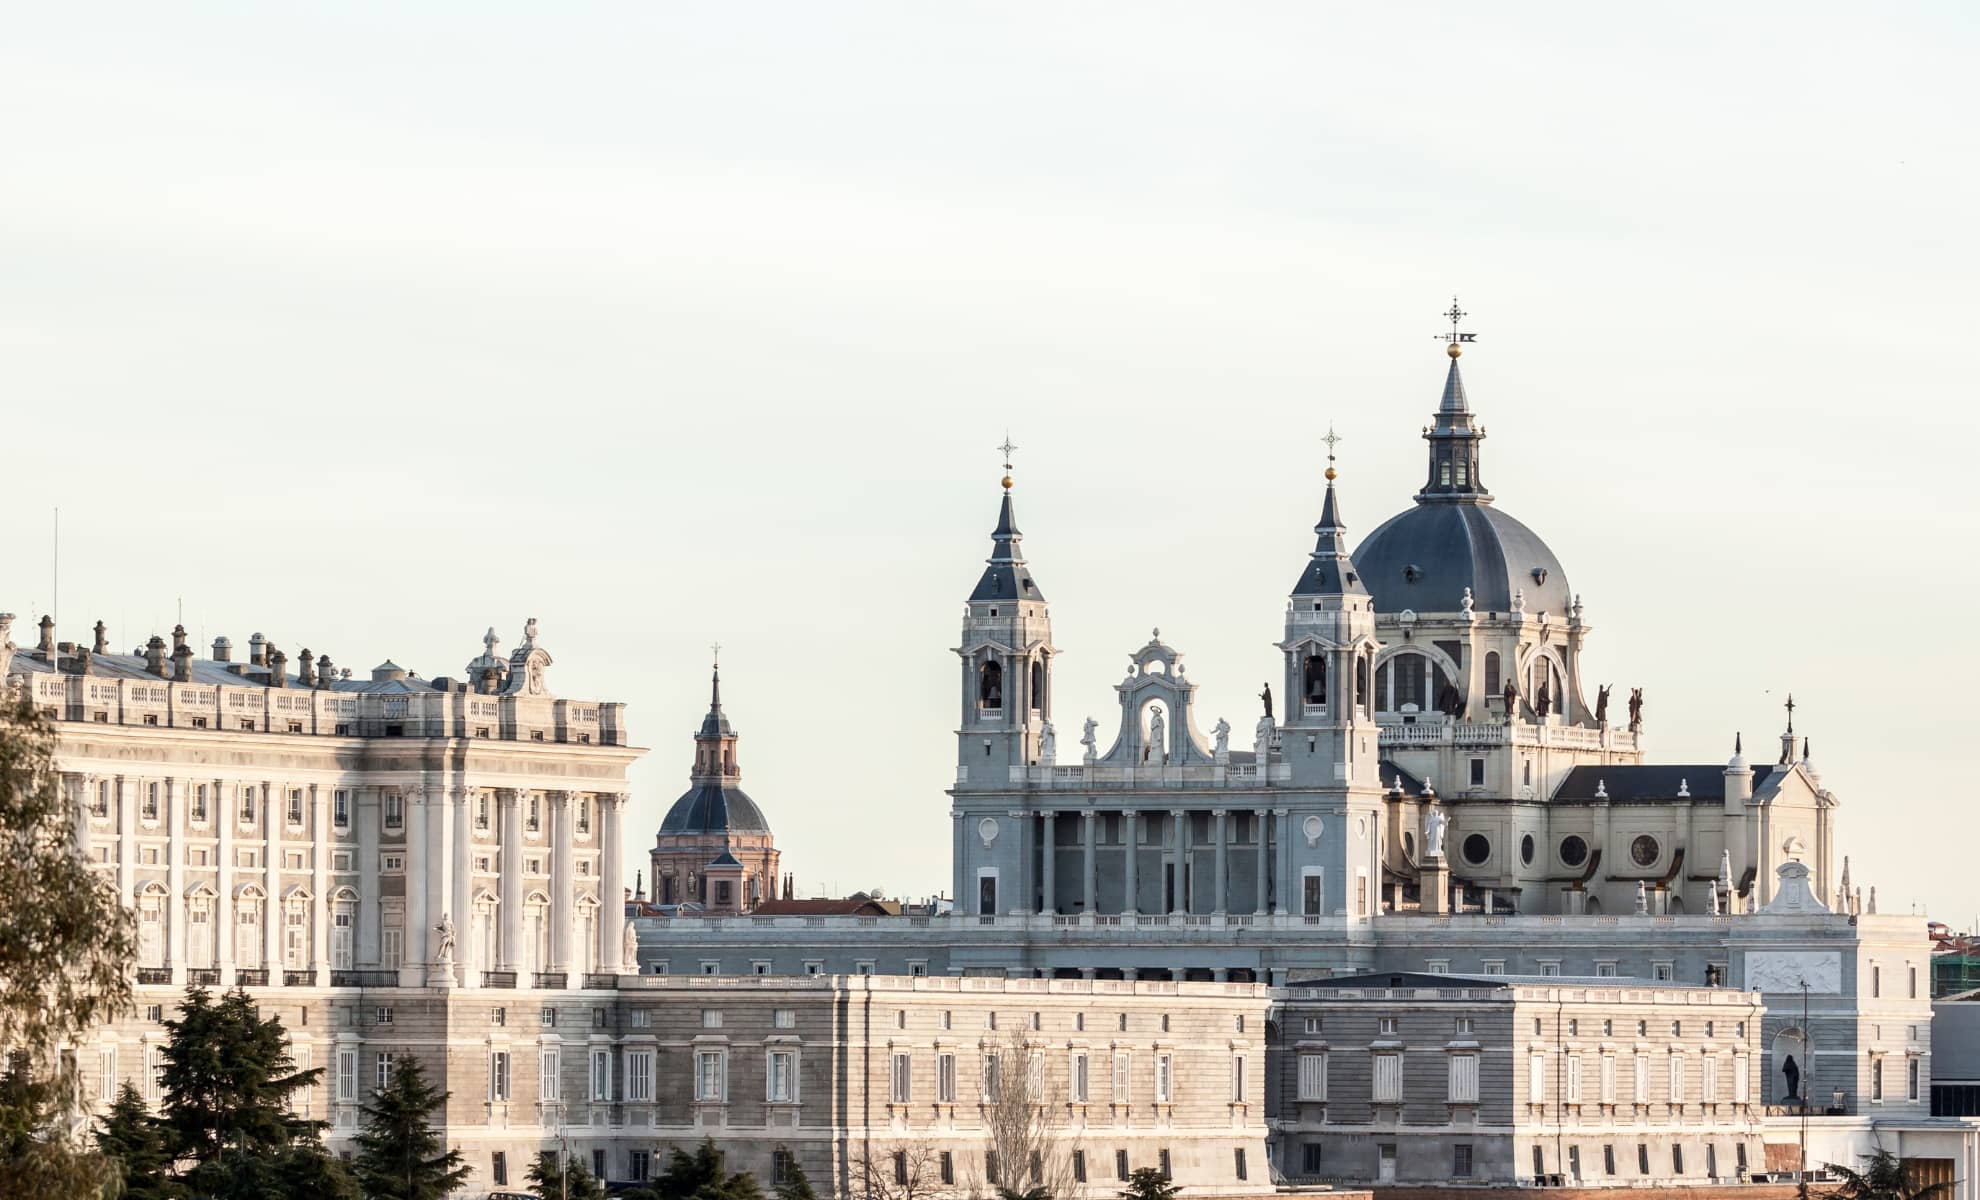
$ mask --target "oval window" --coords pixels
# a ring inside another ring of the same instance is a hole
[[[1474,866],[1483,864],[1489,859],[1491,852],[1491,842],[1484,834],[1475,833],[1466,837],[1462,844],[1462,851],[1466,862]]]
[[[1647,834],[1637,836],[1631,843],[1631,857],[1638,867],[1650,867],[1658,861],[1660,854],[1660,846],[1656,838]]]
[[[1559,857],[1564,864],[1571,867],[1577,867],[1583,864],[1588,856],[1588,846],[1582,837],[1570,835],[1562,840],[1559,849]]]
[[[1415,858],[1415,846],[1413,834],[1405,830],[1402,834],[1402,846],[1405,859],[1413,862]]]
[[[1523,837],[1521,845],[1521,856],[1523,864],[1531,865],[1534,859],[1535,851],[1535,839],[1530,833]]]

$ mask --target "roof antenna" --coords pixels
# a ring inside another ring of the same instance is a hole
[[[52,590],[51,613],[56,623],[56,630],[60,629],[59,588],[59,505],[53,508],[52,569]],[[59,677],[60,644],[57,640],[51,653],[51,671]]]

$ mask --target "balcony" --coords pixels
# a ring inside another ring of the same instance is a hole
[[[517,985],[517,971],[485,971],[481,973],[481,984],[486,987],[514,989]]]
[[[265,968],[237,968],[235,975],[236,986],[267,986],[269,982],[269,970]]]
[[[221,972],[213,967],[203,969],[191,969],[188,973],[188,984],[203,986],[219,986],[221,979]]]
[[[564,989],[568,987],[569,977],[568,972],[534,972],[533,977],[533,987],[541,989]]]
[[[136,972],[138,985],[168,985],[172,983],[172,972],[170,968],[158,967],[139,967]]]
[[[587,973],[582,976],[582,988],[591,989],[616,990],[619,976],[611,973]]]
[[[314,986],[316,982],[316,972],[313,968],[303,970],[284,970],[283,975],[283,987],[299,987]]]
[[[372,988],[397,986],[399,981],[398,971],[390,969],[367,969],[361,970],[346,969],[330,971],[330,986],[337,987]]]

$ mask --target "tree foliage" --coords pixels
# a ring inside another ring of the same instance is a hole
[[[33,1070],[27,1053],[9,1055],[4,1072],[0,1072],[0,1181],[9,1200],[81,1200],[100,1196],[115,1177],[111,1166],[100,1153],[81,1145],[70,1135],[74,1101],[67,1084]]]
[[[167,1200],[184,1194],[169,1181],[172,1157],[160,1124],[147,1108],[136,1088],[126,1082],[120,1089],[110,1110],[100,1119],[95,1134],[96,1147],[114,1167],[121,1184],[120,1200]]]
[[[710,1139],[705,1139],[691,1154],[676,1148],[671,1152],[666,1169],[655,1179],[651,1190],[661,1200],[763,1200],[762,1191],[752,1175],[746,1172],[726,1172],[723,1156]]]
[[[784,1181],[775,1186],[774,1191],[777,1200],[820,1200],[802,1167],[793,1158],[788,1164]]]
[[[435,1113],[442,1110],[449,1095],[430,1085],[418,1060],[410,1055],[400,1057],[387,1084],[365,1106],[352,1169],[369,1200],[437,1200],[462,1188],[470,1173],[460,1152],[448,1148],[431,1124]]]
[[[1859,1171],[1831,1163],[1830,1168],[1843,1182],[1836,1194],[1848,1200],[1938,1200],[1951,1190],[1952,1183],[1944,1181],[1923,1185],[1917,1184],[1911,1164],[1888,1151],[1880,1149],[1862,1159],[1863,1169]]]
[[[607,1200],[607,1194],[603,1186],[575,1156],[561,1156],[556,1150],[546,1150],[539,1153],[527,1172],[527,1178],[533,1192],[544,1200]]]
[[[1182,1189],[1158,1168],[1142,1167],[1132,1171],[1124,1187],[1119,1194],[1125,1200],[1172,1200]]]

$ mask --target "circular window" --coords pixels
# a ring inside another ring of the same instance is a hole
[[[1587,844],[1580,836],[1570,836],[1563,838],[1559,848],[1559,857],[1564,864],[1570,867],[1578,867],[1586,861],[1588,854]]]
[[[1462,844],[1462,853],[1467,863],[1475,866],[1484,864],[1491,856],[1491,842],[1485,835],[1475,833],[1466,837]]]
[[[1534,859],[1535,851],[1535,839],[1529,834],[1523,837],[1521,845],[1521,856],[1523,865],[1531,865]]]
[[[1660,846],[1656,838],[1647,834],[1637,836],[1632,842],[1630,851],[1631,857],[1638,867],[1650,867],[1658,861],[1660,854]]]

